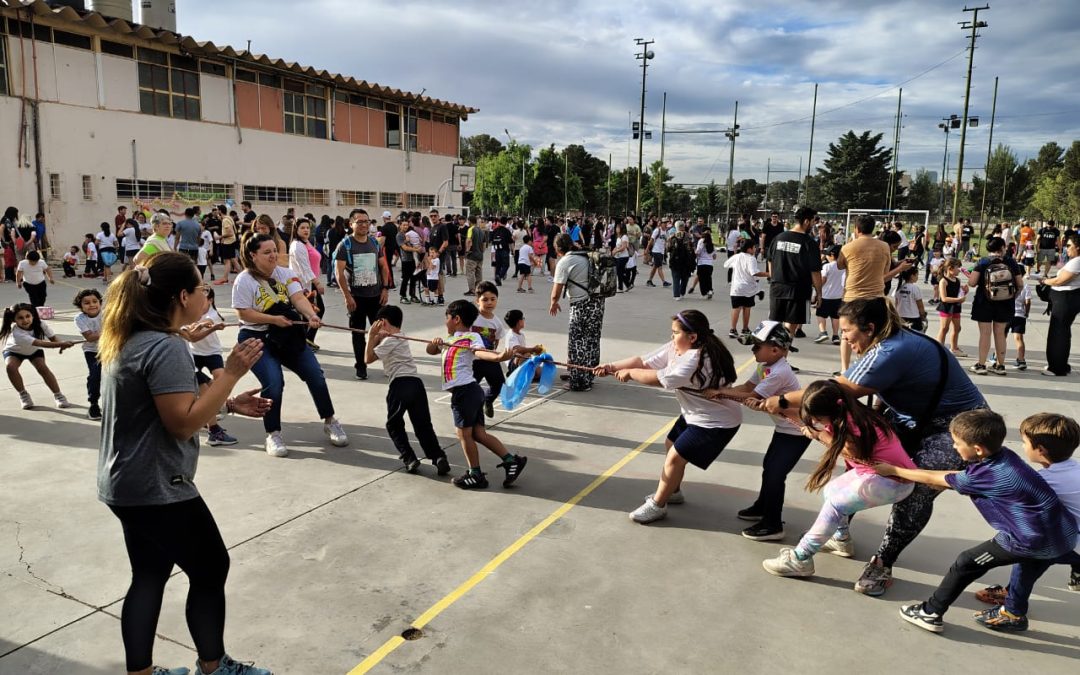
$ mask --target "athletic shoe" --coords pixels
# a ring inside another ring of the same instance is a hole
[[[666,288],[670,287],[673,285],[669,282],[665,282],[662,282],[662,286]]]
[[[677,302],[678,302],[682,301],[683,297],[684,296],[678,296],[673,299]]]
[[[709,291],[706,297],[709,300],[713,299],[713,291]]]
[[[1028,629],[1028,620],[1026,616],[1019,616],[1011,613],[1003,607],[995,606],[974,614],[975,621],[988,629],[1001,632],[1020,632]]]
[[[102,413],[100,408],[97,403],[91,403],[87,415],[88,419],[93,420],[102,420]]]
[[[362,368],[355,368],[355,379],[364,381],[368,379],[368,375],[367,372],[366,367]]]
[[[655,285],[651,280],[647,280],[649,281],[646,281],[646,286],[651,287],[655,287]]]
[[[1063,377],[1068,374],[1058,374],[1052,371],[1048,367],[1043,369],[1040,373],[1042,376],[1053,377]]]
[[[1026,360],[1017,359],[1015,362],[1015,366],[1017,370],[1021,371],[1025,371],[1027,368]]]
[[[840,337],[837,335],[833,335],[832,338],[832,344],[835,346],[839,346],[841,343]]]
[[[891,567],[884,566],[875,554],[866,565],[860,577],[854,584],[854,590],[859,593],[873,597],[878,597],[884,594],[886,590],[892,583]]]
[[[1004,605],[1007,599],[1008,591],[1006,587],[999,585],[993,585],[980,590],[975,593],[975,598],[981,602],[988,604],[999,605]]]
[[[955,349],[951,350],[953,355],[958,358],[965,358],[969,356],[968,354],[961,349]]]
[[[227,279],[217,279],[219,280],[213,282],[213,285],[224,285],[228,283],[230,281]]]
[[[515,456],[513,460],[501,462],[497,466],[504,469],[506,474],[503,483],[503,487],[508,487],[515,482],[524,470],[527,463],[527,456]]]
[[[453,479],[453,484],[460,489],[486,489],[489,485],[484,473],[474,473],[469,471],[464,474]]]
[[[70,403],[62,393],[57,393],[59,394],[54,394],[54,401],[57,408],[66,409],[72,407]]]
[[[761,520],[764,515],[757,505],[752,506],[741,510],[736,514],[738,519],[751,522],[756,522]]]
[[[1000,376],[1005,376],[1007,375],[1005,366],[1000,363],[995,363],[989,367],[988,372],[995,375]]]
[[[729,330],[728,337],[733,339],[737,339],[739,337],[739,333],[734,329],[730,329],[732,330]]]
[[[788,348],[789,352],[795,353],[799,352],[799,349],[793,345],[790,345]]]
[[[273,675],[272,671],[267,669],[259,668],[250,663],[241,663],[236,661],[226,654],[222,656],[217,669],[209,673],[203,671],[200,664],[197,659],[196,664],[195,675]]]
[[[208,437],[208,445],[213,446],[226,446],[235,445],[238,441],[236,438],[231,436],[223,429],[209,432]]]
[[[312,340],[309,339],[305,341],[309,347],[315,352],[317,352],[322,348]]]
[[[782,525],[778,526],[770,525],[759,522],[756,524],[746,528],[741,532],[742,536],[748,539],[756,541],[779,541],[783,539],[785,535]]]
[[[410,296],[410,302],[414,304],[422,304],[422,299],[418,297],[414,296]],[[467,291],[465,295],[473,295],[471,291]]]
[[[988,370],[985,364],[981,363],[977,363],[972,365],[969,369],[971,372],[977,375],[988,375]]]
[[[805,333],[802,329],[803,328],[800,328],[796,330],[794,337],[797,338],[803,338],[807,337]]]
[[[437,471],[437,475],[444,476],[450,473],[451,469],[448,459],[445,455],[433,460],[433,463]]]
[[[799,560],[792,548],[782,548],[779,554],[776,558],[764,560],[762,564],[765,570],[776,576],[805,578],[813,576],[815,571],[813,559]]]
[[[815,337],[814,343],[819,344],[826,343],[829,339],[828,333],[823,331],[819,333],[816,339]]]
[[[666,506],[675,505],[680,505],[685,503],[685,498],[681,491],[676,491],[670,495],[667,501]],[[655,493],[650,493],[644,497],[648,499],[653,497]]]
[[[421,464],[420,460],[414,455],[409,456],[411,457],[401,457],[406,472],[410,474],[416,474],[418,471]]]
[[[324,423],[324,433],[329,437],[331,444],[337,447],[342,447],[348,445],[348,438],[339,421],[333,419],[328,423]]]
[[[412,304],[411,303],[411,301],[406,297],[403,296],[399,298],[399,304],[404,305]]]
[[[151,675],[189,675],[190,671],[187,667],[180,667],[168,669],[160,666],[152,666]]]
[[[827,552],[845,558],[850,558],[854,556],[855,550],[854,543],[850,536],[839,538],[834,536],[827,540],[820,550],[822,552]]]
[[[741,332],[741,335],[751,335],[752,333],[748,328],[744,328]]]
[[[444,305],[445,303],[444,296],[438,296],[437,299],[437,304],[440,305]]]
[[[266,439],[265,446],[266,453],[273,457],[286,457],[288,454],[288,450],[283,440],[279,431],[268,434]]]
[[[484,405],[484,412],[485,416],[489,418],[493,418],[494,414],[493,403],[492,401],[485,400]]]
[[[1080,592],[1080,571],[1074,570],[1070,573],[1070,578],[1067,587],[1069,591]]]
[[[926,612],[922,603],[917,603],[905,606],[902,606],[899,611],[902,618],[907,621],[925,630],[936,633],[943,633],[943,621],[940,615]]]
[[[642,524],[648,524],[662,519],[666,517],[666,507],[662,507],[656,504],[652,497],[647,497],[644,504],[629,514],[629,518],[635,522]]]

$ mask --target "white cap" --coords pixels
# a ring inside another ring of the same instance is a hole
[[[381,214],[383,218],[392,218],[392,215],[390,211],[385,211]]]

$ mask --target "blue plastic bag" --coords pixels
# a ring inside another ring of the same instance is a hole
[[[518,406],[528,393],[538,370],[540,374],[538,392],[543,395],[552,391],[557,372],[557,368],[550,354],[544,353],[523,361],[510,375],[504,384],[500,395],[503,408],[509,411]]]

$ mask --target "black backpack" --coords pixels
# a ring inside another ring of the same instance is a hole
[[[588,281],[587,286],[569,279],[568,282],[588,292],[590,299],[614,297],[617,292],[617,270],[614,258],[605,250],[597,250],[593,251],[572,251],[568,255],[583,256],[588,260]]]
[[[684,271],[691,270],[694,266],[694,259],[695,255],[690,246],[688,237],[684,236],[674,236],[668,240],[668,264],[673,270]]]

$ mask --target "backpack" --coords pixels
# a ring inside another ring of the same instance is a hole
[[[614,258],[606,251],[573,251],[568,254],[584,257],[588,260],[588,285],[583,285],[572,280],[568,279],[568,283],[572,284],[588,292],[590,299],[607,298],[615,296],[617,292],[617,270]]]
[[[694,253],[689,247],[687,236],[680,237],[676,236],[669,239],[668,264],[673,270],[686,271],[694,267]]]
[[[1013,270],[1001,259],[992,259],[983,273],[983,285],[986,296],[990,301],[1002,301],[1014,299],[1018,290],[1014,278]]]

